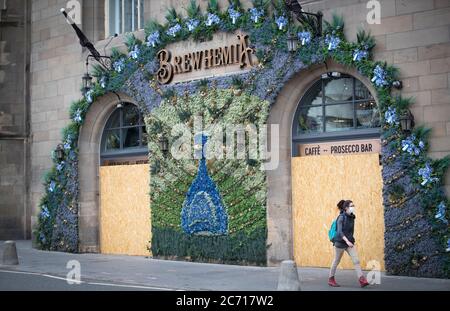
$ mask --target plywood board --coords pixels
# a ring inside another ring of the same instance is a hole
[[[356,246],[363,269],[372,269],[370,261],[375,260],[379,263],[381,270],[384,270],[384,218],[382,200],[382,180],[378,154],[362,154],[358,155],[336,156],[329,155],[292,158],[292,185],[293,219],[294,257],[298,266],[325,267],[330,267],[334,255],[332,243],[328,239],[328,230],[332,222],[338,215],[337,203],[342,199],[349,199],[354,202],[356,211],[355,232]],[[348,255],[344,254],[340,267],[347,269],[354,267]]]
[[[146,257],[150,254],[148,247],[151,240],[151,217],[149,191],[150,179],[149,164],[140,164],[138,165],[128,165],[106,166],[100,167],[100,247],[102,253],[113,254],[141,255]]]

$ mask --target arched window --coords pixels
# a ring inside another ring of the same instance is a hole
[[[123,103],[121,107],[115,110],[110,117],[104,129],[101,142],[101,156],[103,164],[107,160],[111,161],[112,159],[123,158],[140,158],[145,159],[148,152],[147,145],[147,135],[145,126],[142,115],[137,106],[130,103]]]
[[[336,77],[325,74],[322,78],[314,83],[301,99],[294,117],[292,132],[293,144],[310,142],[315,141],[322,141],[376,137],[380,135],[380,114],[375,99],[365,85],[357,79],[351,76],[340,74]],[[296,155],[297,146],[293,146],[293,154]]]

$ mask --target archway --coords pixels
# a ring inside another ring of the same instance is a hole
[[[104,128],[111,114],[116,108],[119,102],[124,101],[134,103],[133,99],[125,94],[119,93],[120,101],[116,94],[112,93],[108,93],[97,100],[91,105],[88,111],[84,122],[80,130],[79,140],[78,138],[79,156],[79,206],[78,222],[79,230],[79,252],[92,252],[96,253],[100,251],[99,228],[99,178],[100,156],[100,142]]]
[[[362,82],[365,86],[375,97],[377,103],[376,92],[369,80],[353,68],[349,68],[332,61],[328,60],[326,65],[324,64],[312,66],[306,70],[300,72],[287,82],[278,96],[276,101],[271,109],[268,120],[268,124],[279,124],[279,164],[276,169],[267,171],[267,181],[268,185],[267,206],[268,245],[267,258],[268,265],[276,265],[282,260],[294,258],[293,239],[292,194],[292,176],[291,172],[292,146],[292,126],[294,121],[294,117],[300,100],[307,90],[325,73],[334,71],[350,75]]]

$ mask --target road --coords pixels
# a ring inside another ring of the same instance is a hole
[[[156,290],[160,291],[175,290],[255,291],[276,291],[280,267],[263,267],[228,265],[179,261],[161,260],[139,256],[110,255],[89,253],[81,254],[42,251],[31,248],[31,241],[17,241],[17,249],[20,264],[15,266],[0,266],[0,290],[104,290]],[[379,272],[378,282],[363,289],[358,285],[355,270],[338,270],[336,277],[341,288],[330,288],[327,284],[329,268],[318,268],[302,267],[298,269],[302,290],[307,291],[400,291],[404,290],[413,291],[423,290],[432,291],[450,291],[450,280],[386,275],[384,272]],[[77,285],[69,285],[66,281],[66,276],[74,267],[71,263],[78,263],[80,279],[84,283]],[[2,252],[2,244],[0,240],[0,259]]]
[[[78,284],[69,284],[65,278],[44,274],[29,272],[14,271],[0,270],[0,291],[33,291],[37,290],[42,291],[150,291],[173,290],[164,288],[140,285],[123,284],[116,282],[109,282],[89,281],[85,280]]]

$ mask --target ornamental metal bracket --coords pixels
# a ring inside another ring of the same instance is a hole
[[[82,31],[70,17],[66,13],[64,8],[62,8],[61,11],[67,21],[72,27],[74,29],[77,36],[79,40],[80,45],[84,48],[88,49],[90,53],[86,58],[87,64],[90,57],[96,60],[104,69],[109,70],[111,69],[111,58],[105,55],[101,55],[98,51],[85,35]],[[115,36],[109,41],[107,45],[108,45]]]

